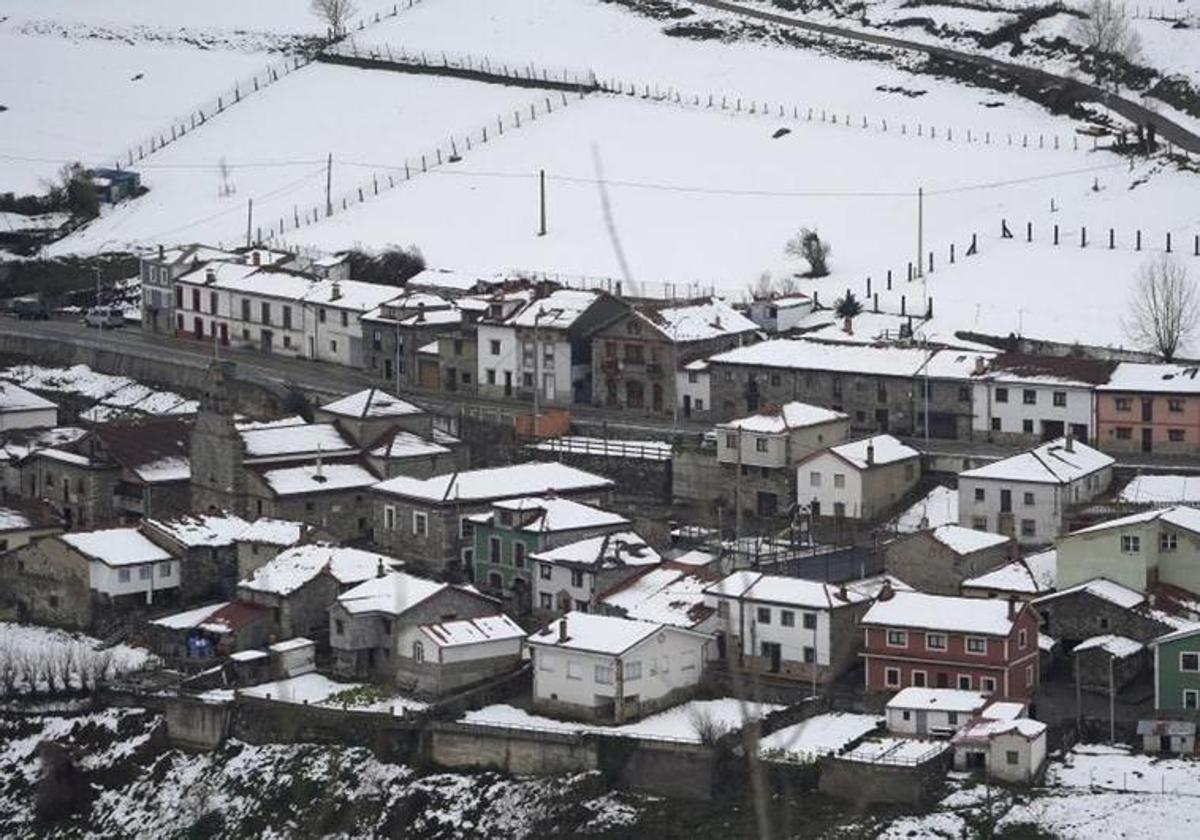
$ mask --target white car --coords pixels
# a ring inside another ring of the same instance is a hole
[[[109,307],[101,306],[89,309],[84,316],[83,320],[87,326],[105,329],[124,326],[124,317],[120,309]]]

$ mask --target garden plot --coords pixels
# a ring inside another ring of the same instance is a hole
[[[653,20],[602,0],[489,0],[483,12],[477,0],[436,0],[355,34],[353,40],[361,47],[386,45],[437,54],[487,56],[492,61],[546,68],[590,68],[598,77],[674,88],[688,95],[727,95],[732,106],[737,97],[777,105],[825,108],[859,121],[864,114],[875,120],[919,122],[979,133],[1070,133],[1070,123],[1020,98],[962,86],[902,69],[907,56],[893,57],[881,52],[882,61],[855,61],[796,47],[760,44],[744,40],[698,40],[664,34],[664,29],[700,21],[731,21],[731,16],[694,7],[694,15],[680,19]]]
[[[120,645],[102,650],[100,640],[83,635],[37,626],[0,622],[0,698],[19,695],[53,693],[94,689],[98,682],[157,664],[158,660],[143,649]]]
[[[75,42],[61,37],[19,34],[12,20],[0,23],[0,117],[0,192],[41,192],[43,179],[52,178],[64,162],[77,160],[87,165],[111,165],[111,158],[134,140],[156,131],[236,79],[263,69],[270,57],[263,54],[90,40]]]
[[[328,65],[311,64],[159,152],[140,169],[149,193],[136,200],[105,208],[101,217],[52,248],[59,253],[86,252],[115,247],[198,241],[232,245],[244,241],[248,199],[253,199],[256,225],[266,228],[284,218],[290,223],[296,215],[324,212],[327,155],[333,154],[332,192],[336,208],[344,196],[355,202],[358,187],[370,197],[375,173],[386,187],[387,176],[403,181],[406,161],[415,177],[424,154],[432,167],[435,147],[496,122],[498,113],[511,118],[514,109],[543,98],[528,90]],[[414,241],[403,226],[387,222],[372,231],[385,243]],[[228,164],[228,178],[221,178],[220,160]],[[367,203],[383,207],[380,198]]]

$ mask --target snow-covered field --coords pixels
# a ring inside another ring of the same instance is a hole
[[[274,700],[289,703],[337,708],[345,708],[355,711],[385,713],[402,716],[406,713],[415,713],[427,709],[429,705],[401,695],[383,695],[360,683],[350,683],[336,682],[318,673],[310,673],[273,682],[240,689],[240,693],[249,697]]]
[[[771,734],[760,741],[760,752],[764,757],[793,762],[811,762],[822,756],[839,751],[851,742],[875,730],[883,723],[883,719],[875,716],[845,713],[829,713],[815,716]]]
[[[0,697],[33,693],[51,693],[94,688],[99,681],[151,666],[157,662],[155,657],[143,649],[120,645],[100,650],[101,641],[87,636],[39,626],[0,622]]]

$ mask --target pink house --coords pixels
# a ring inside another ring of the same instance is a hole
[[[1098,444],[1105,450],[1177,453],[1200,452],[1200,378],[1197,367],[1166,364],[1120,363],[1108,383],[1096,387],[1096,424]]]

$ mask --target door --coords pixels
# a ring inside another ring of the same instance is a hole
[[[1041,440],[1046,441],[1053,440],[1064,436],[1065,425],[1063,421],[1056,421],[1044,420],[1041,422],[1042,428]]]
[[[878,431],[882,433],[888,433],[890,426],[890,417],[887,409],[877,409],[875,412],[875,420]]]
[[[1141,432],[1141,451],[1148,453],[1152,451],[1153,430],[1149,428],[1144,428]]]
[[[917,710],[915,714],[915,732],[918,736],[927,734],[928,730],[928,712],[925,710]]]
[[[781,666],[781,644],[772,642],[762,642],[761,647],[762,658],[769,660],[769,669],[771,673],[779,673]]]
[[[511,397],[513,392],[512,377],[512,371],[504,371],[504,397]]]
[[[222,322],[219,326],[219,333],[220,343],[227,346],[229,344],[228,329],[228,325]]]
[[[726,635],[722,632],[716,633],[716,638],[718,657],[721,660],[725,660],[727,653],[727,646]]]
[[[1153,418],[1153,399],[1141,399],[1141,416],[1142,422],[1152,422]]]
[[[1159,748],[1161,753],[1168,753],[1172,752],[1172,748],[1170,736],[1165,736],[1160,736],[1160,743]]]
[[[199,318],[194,318],[193,327],[194,337],[197,339],[203,339],[204,335],[204,330],[203,321]]]
[[[551,373],[543,373],[543,388],[542,399],[549,404],[555,400],[556,392],[556,381],[555,374]]]
[[[1012,491],[1007,489],[1002,489],[1000,495],[1000,513],[1011,513],[1012,509]]]
[[[260,343],[262,353],[270,354],[272,351],[273,333],[269,330],[261,330]]]
[[[1071,424],[1070,428],[1072,437],[1076,440],[1083,442],[1089,442],[1089,437],[1088,428],[1086,424]]]
[[[652,387],[652,407],[655,412],[661,412],[663,409],[663,390],[662,385],[658,383],[654,383]]]
[[[684,395],[683,400],[683,411],[685,418],[690,418],[691,414],[692,404],[690,395]]]

